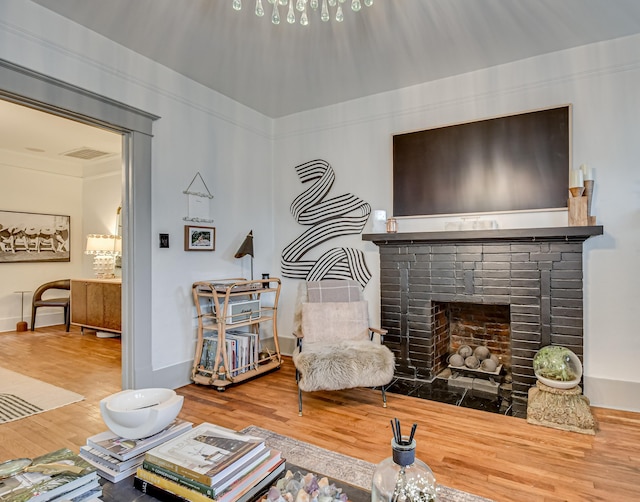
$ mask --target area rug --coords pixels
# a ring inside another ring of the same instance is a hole
[[[83,400],[85,398],[78,394],[30,377],[0,367],[0,424],[13,421]]]
[[[347,482],[353,485],[370,491],[372,477],[376,466],[374,464],[341,454],[281,435],[272,431],[255,426],[248,426],[242,432],[265,439],[268,447],[281,451],[287,461],[310,471],[323,474],[330,478]],[[491,502],[491,500],[448,487],[440,485],[439,502]]]

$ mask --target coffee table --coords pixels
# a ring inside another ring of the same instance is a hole
[[[102,479],[103,491],[102,500],[106,502],[149,502],[159,500],[154,497],[145,494],[134,488],[133,483],[133,475],[115,484]],[[351,485],[347,482],[329,478],[330,482],[335,484],[337,487],[342,488],[343,492],[347,494],[351,502],[370,502],[371,498],[370,492],[361,488]],[[295,465],[287,462],[286,465],[287,470],[294,472],[299,471],[305,473],[309,470],[302,469]],[[314,473],[321,477],[325,476],[321,473]]]

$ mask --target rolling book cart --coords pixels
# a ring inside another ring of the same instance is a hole
[[[277,312],[281,283],[279,278],[248,280],[238,278],[195,282],[192,287],[193,298],[198,318],[198,330],[196,347],[191,378],[197,384],[213,386],[219,391],[223,391],[228,386],[242,382],[280,368],[281,360],[277,331]],[[260,324],[272,323],[274,349],[262,348],[260,344]],[[261,300],[269,293],[268,300],[274,295],[272,307]]]

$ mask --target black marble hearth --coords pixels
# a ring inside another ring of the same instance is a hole
[[[387,392],[429,400],[457,406],[511,416],[527,417],[513,408],[510,391],[501,390],[497,392],[489,392],[462,385],[450,385],[447,378],[435,378],[431,382],[399,377],[395,377],[391,384],[386,388]]]
[[[555,344],[567,346],[583,359],[583,307],[582,244],[588,237],[604,233],[602,226],[519,229],[382,234],[366,234],[362,236],[380,247],[381,326],[388,330],[384,343],[395,353],[397,363],[395,388],[403,390],[402,394],[419,395],[456,404],[468,403],[475,407],[497,408],[518,416],[525,416],[528,390],[536,381],[531,362],[537,350],[546,345]],[[441,304],[449,302],[507,306],[509,311],[509,341],[507,346],[510,369],[510,401],[505,405],[506,397],[498,395],[492,404],[480,397],[478,390],[453,389],[449,382],[439,382],[439,375],[446,367],[447,349],[450,344],[435,322]]]

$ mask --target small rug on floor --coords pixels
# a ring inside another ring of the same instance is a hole
[[[9,422],[57,408],[83,400],[85,398],[78,394],[30,377],[0,367],[0,424]]]
[[[247,426],[242,432],[265,439],[268,447],[281,451],[285,459],[291,463],[313,472],[325,475],[330,478],[348,483],[366,490],[371,490],[371,481],[376,465],[368,462],[325,449],[255,426]],[[439,502],[491,502],[491,500],[455,489],[440,485]]]

